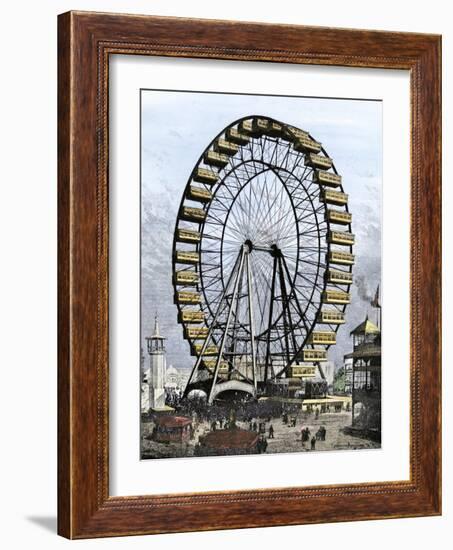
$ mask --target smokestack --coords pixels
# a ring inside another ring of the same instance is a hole
[[[359,298],[366,302],[371,303],[373,299],[373,296],[371,292],[368,284],[365,278],[365,276],[361,275],[356,275],[354,279],[355,286],[356,286]]]

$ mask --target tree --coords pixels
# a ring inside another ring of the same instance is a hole
[[[340,367],[335,373],[334,376],[333,387],[334,393],[344,393],[345,389],[345,371],[344,367]]]

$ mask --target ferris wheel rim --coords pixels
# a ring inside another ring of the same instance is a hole
[[[330,229],[330,222],[324,219],[325,229],[324,236],[323,236],[325,247],[321,246],[321,238],[319,230],[317,236],[318,243],[317,254],[318,259],[315,279],[315,284],[312,285],[312,291],[304,311],[306,313],[311,305],[315,291],[319,293],[319,298],[316,312],[312,314],[311,328],[307,328],[307,333],[304,340],[300,345],[298,351],[294,348],[295,355],[292,359],[293,362],[298,354],[304,349],[311,347],[316,347],[308,342],[309,333],[313,331],[317,324],[317,320],[323,306],[321,295],[327,287],[327,282],[318,285],[316,282],[320,276],[321,262],[324,275],[330,270],[330,261],[329,261],[331,246],[327,240],[327,234]],[[176,232],[180,224],[181,217],[181,213],[187,194],[187,190],[194,179],[195,170],[204,166],[204,155],[213,148],[214,143],[222,137],[229,129],[237,126],[243,121],[252,120],[260,118],[270,122],[274,122],[283,126],[287,131],[291,132],[294,127],[267,116],[259,115],[247,115],[231,123],[220,132],[214,138],[204,150],[194,167],[192,171],[184,191],[181,201],[176,222],[175,234],[173,241],[173,271],[176,272],[176,267],[175,254],[177,243]],[[284,189],[293,206],[292,196],[278,172],[285,172],[290,174],[295,177],[292,172],[280,166],[275,166],[252,157],[252,158],[232,167],[228,173],[224,173],[215,188],[214,197],[228,176],[236,170],[239,165],[246,164],[258,163],[262,165],[263,169],[259,174],[269,171],[273,173],[275,177],[279,179],[281,185]],[[201,237],[200,242],[196,244],[196,249],[199,253],[200,257],[199,263],[195,269],[203,282],[203,264],[201,260],[203,249],[202,245],[206,224],[206,218],[198,225]],[[300,234],[297,217],[294,213],[295,224],[298,230],[297,243],[297,260],[291,282],[291,292],[297,292],[294,289],[294,283],[297,278],[300,261]],[[222,234],[220,239],[221,247],[218,253],[223,259],[225,230],[229,216],[229,211],[223,223]],[[210,300],[206,294],[205,286],[201,283],[205,305],[212,317],[212,312]],[[244,185],[236,192],[235,201],[242,191],[258,176],[255,172]],[[271,330],[277,323],[278,319],[275,319],[266,330],[257,335],[257,340]],[[309,196],[318,228],[319,224],[317,218],[322,208],[314,209],[312,198]],[[345,312],[346,304],[336,306],[331,311]],[[347,265],[346,267],[342,266],[341,272],[348,273],[352,273],[352,265]],[[337,283],[333,287],[340,289],[345,288],[348,292],[352,283],[340,283],[346,286],[341,288]],[[348,202],[341,205],[341,212],[349,213],[349,207]],[[319,153],[331,160],[325,149],[321,146]],[[339,174],[332,160],[331,166],[327,169],[331,169],[333,174]],[[221,270],[222,275],[221,280],[222,287],[225,288],[225,282],[223,274],[224,268],[222,263]],[[338,331],[338,326],[333,325],[329,325],[329,328],[336,332]],[[325,263],[320,261],[320,256],[325,253],[326,257]],[[203,208],[205,212],[209,212],[211,205],[209,202],[209,205]],[[338,188],[343,194],[343,186],[341,180]],[[349,232],[351,229],[351,221],[344,224],[348,226]],[[327,212],[328,207],[326,202],[322,211]],[[274,339],[281,342],[283,336],[278,336]],[[176,302],[178,310],[181,314],[181,305]],[[214,173],[219,174],[224,170],[221,168]],[[307,132],[305,132],[310,139],[315,139]],[[301,158],[305,155],[303,153],[296,155]],[[243,145],[239,145],[239,150],[243,150]],[[352,244],[348,249],[352,253]],[[285,308],[290,308],[289,301]],[[327,344],[323,347],[328,348],[330,344]],[[249,138],[253,143],[254,137]],[[283,316],[283,309],[279,316]],[[192,348],[193,343],[189,339]],[[284,369],[276,376],[279,376]],[[280,142],[277,137],[276,142]],[[313,174],[315,169],[312,167]],[[305,319],[304,315],[300,316]]]

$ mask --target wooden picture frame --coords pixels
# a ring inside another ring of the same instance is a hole
[[[59,16],[58,137],[59,329],[58,366],[58,533],[69,538],[81,538],[252,527],[437,515],[441,513],[441,167],[441,38],[436,35],[325,28],[80,12],[70,12]],[[411,120],[411,238],[410,417],[410,480],[360,484],[129,497],[109,496],[109,432],[108,249],[109,245],[108,119],[109,55],[113,54],[186,57],[410,70]]]

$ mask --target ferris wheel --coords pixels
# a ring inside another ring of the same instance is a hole
[[[194,363],[184,395],[195,389],[204,389],[210,403],[223,391],[243,391],[255,396],[265,393],[269,385],[285,379],[324,378],[322,363],[327,360],[327,349],[336,343],[336,331],[345,321],[345,309],[350,300],[352,277],[354,235],[351,231],[352,217],[348,209],[348,195],[344,192],[341,178],[323,147],[306,131],[264,116],[249,116],[232,123],[213,139],[194,167],[184,191],[177,217],[173,245],[173,281],[179,322],[190,345]]]

